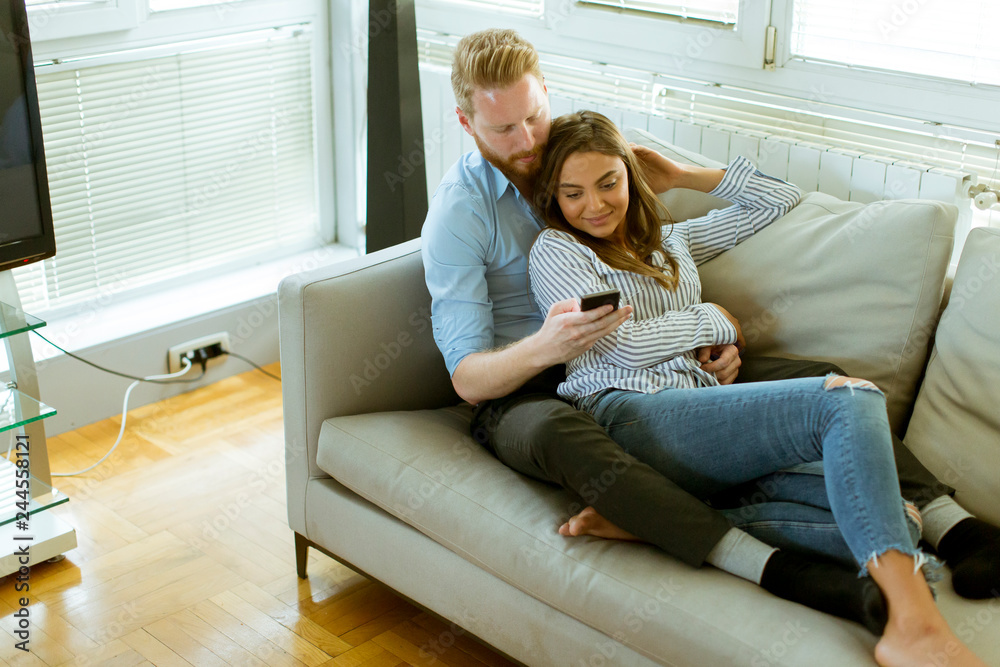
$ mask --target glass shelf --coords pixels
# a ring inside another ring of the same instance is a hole
[[[0,432],[7,431],[57,414],[55,409],[12,387],[1,387],[0,392]]]
[[[46,322],[37,317],[29,314],[20,309],[6,303],[0,301],[0,338],[3,338],[46,326]]]
[[[16,520],[18,511],[17,504],[20,499],[16,493],[17,467],[10,461],[0,457],[0,526],[8,524]],[[32,496],[28,504],[28,512],[30,516],[67,502],[69,498],[58,490],[31,476],[30,481],[30,488]]]

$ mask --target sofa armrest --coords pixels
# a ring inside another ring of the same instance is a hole
[[[305,496],[308,479],[329,477],[316,465],[316,449],[322,421],[333,417],[386,411],[436,408],[458,403],[441,355],[434,342],[430,322],[430,297],[425,287],[419,239],[362,257],[287,277],[278,287],[279,324],[289,521],[292,528],[305,535]]]

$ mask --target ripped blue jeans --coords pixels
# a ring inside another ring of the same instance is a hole
[[[801,464],[822,461],[828,505],[845,544],[864,573],[870,559],[892,549],[912,556],[917,551],[905,516],[893,454],[884,396],[873,384],[860,385],[832,376],[690,389],[673,388],[650,394],[614,389],[599,395],[589,412],[626,451],[663,474],[690,493],[704,499],[741,484]],[[670,511],[666,507],[649,511]]]

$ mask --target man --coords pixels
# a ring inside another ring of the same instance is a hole
[[[652,469],[627,455],[590,417],[557,398],[555,388],[564,378],[563,363],[579,355],[631,316],[628,305],[612,313],[610,305],[582,313],[576,300],[557,302],[547,314],[540,313],[528,291],[527,255],[541,225],[531,208],[534,180],[541,162],[551,120],[547,94],[534,48],[512,31],[490,30],[465,37],[457,46],[452,76],[459,121],[480,149],[462,157],[445,176],[432,201],[423,232],[423,254],[427,284],[433,299],[433,330],[458,394],[475,406],[472,435],[507,465],[525,474],[572,490],[591,507],[570,509],[573,517],[559,529],[563,535],[591,534],[606,537],[633,536],[652,543],[694,567],[706,562],[758,583],[779,596],[862,622],[877,633],[881,619],[872,599],[880,596],[869,580],[858,580],[852,570],[834,564],[809,562],[789,551],[777,551],[730,525],[726,518]],[[741,363],[736,346],[700,350],[705,369],[724,383],[735,381]],[[654,190],[663,191],[658,153],[636,149],[648,168]],[[761,378],[791,371],[757,364]]]

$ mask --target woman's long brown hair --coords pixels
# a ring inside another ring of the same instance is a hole
[[[582,111],[561,116],[553,121],[539,175],[535,185],[534,205],[548,226],[571,234],[582,243],[592,249],[599,258],[613,268],[651,277],[671,291],[676,288],[678,266],[674,258],[665,252],[669,272],[652,264],[652,252],[662,249],[662,224],[674,224],[666,209],[649,187],[638,160],[617,127],[602,114],[591,111]],[[575,228],[566,221],[557,200],[559,180],[563,165],[569,156],[579,152],[595,152],[621,158],[627,173],[629,202],[624,222],[627,248],[609,239],[596,238]],[[628,248],[632,249],[640,260],[628,252]]]

